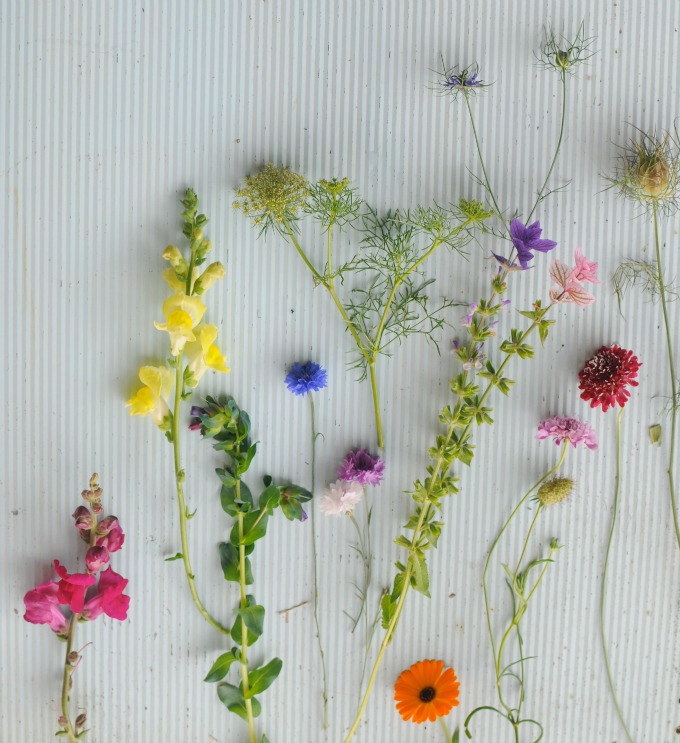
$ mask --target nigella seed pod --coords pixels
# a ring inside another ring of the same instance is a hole
[[[537,496],[543,506],[547,506],[556,504],[566,499],[573,492],[573,480],[569,478],[559,477],[555,477],[544,483],[539,489]]]
[[[636,171],[636,181],[638,186],[643,193],[652,198],[658,197],[666,192],[669,188],[670,176],[670,170],[668,162],[664,156],[663,151],[656,150],[649,153],[641,151]]]
[[[570,56],[569,51],[565,51],[559,50],[555,56],[555,60],[558,67],[565,70],[569,67],[569,58]]]

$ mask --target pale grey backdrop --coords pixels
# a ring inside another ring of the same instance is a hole
[[[381,210],[482,195],[467,169],[478,172],[464,109],[431,92],[441,54],[450,64],[479,62],[481,78],[495,83],[475,105],[480,135],[502,203],[525,213],[550,156],[559,125],[558,78],[534,66],[544,23],[573,34],[582,19],[599,52],[571,83],[568,134],[553,183],[572,185],[538,210],[548,236],[560,241],[556,255],[568,261],[576,244],[600,263],[603,282],[594,308],[560,307],[554,333],[533,362],[513,366],[520,379],[508,400],[496,401],[497,424],[477,435],[477,459],[462,475],[462,494],[444,505],[445,532],[431,560],[433,600],[412,594],[356,741],[365,742],[441,740],[439,728],[404,724],[393,709],[392,684],[400,671],[422,657],[443,658],[461,679],[461,705],[450,718],[455,727],[474,706],[496,701],[479,586],[488,543],[521,493],[556,460],[556,448],[532,440],[538,420],[554,413],[578,414],[596,426],[603,444],[598,452],[576,451],[564,470],[578,477],[577,495],[541,520],[540,537],[558,536],[565,546],[525,621],[527,652],[540,658],[529,665],[527,711],[544,723],[546,743],[623,741],[606,684],[598,637],[598,591],[614,486],[614,414],[592,411],[578,399],[576,371],[601,343],[617,342],[636,351],[645,366],[625,415],[621,519],[611,571],[611,648],[622,703],[638,742],[672,743],[680,722],[679,647],[680,558],[672,537],[665,475],[666,449],[650,447],[646,428],[658,419],[668,387],[659,308],[632,294],[619,316],[609,277],[621,258],[650,253],[651,230],[630,205],[601,190],[617,149],[635,130],[671,127],[677,112],[680,7],[674,2],[389,2],[1,2],[0,144],[3,326],[0,551],[2,579],[0,623],[0,739],[5,743],[42,743],[53,738],[63,650],[48,630],[22,621],[24,592],[49,576],[53,557],[71,565],[82,552],[69,518],[93,469],[101,473],[106,509],[118,514],[128,539],[114,566],[130,578],[131,611],[124,625],[104,618],[79,630],[78,645],[92,642],[76,675],[76,699],[90,714],[93,743],[182,743],[247,740],[245,728],[200,680],[223,645],[194,611],[178,563],[162,562],[179,548],[170,447],[149,420],[131,419],[123,406],[140,364],[165,352],[165,338],[153,328],[165,294],[160,251],[178,236],[178,195],[192,184],[211,220],[209,234],[229,273],[206,300],[232,367],[230,376],[206,378],[202,391],[229,391],[251,414],[260,449],[254,470],[309,482],[308,408],[282,385],[287,364],[312,357],[328,368],[330,387],[318,395],[319,483],[328,482],[347,448],[373,442],[369,389],[344,369],[350,342],[326,295],[314,287],[292,250],[271,237],[265,244],[231,205],[236,184],[267,161],[290,165],[311,177],[347,176]],[[321,734],[318,666],[310,605],[284,616],[276,612],[311,598],[309,527],[278,518],[255,555],[256,593],[268,610],[265,633],[253,657],[283,656],[285,671],[263,700],[260,728],[274,741],[338,741],[353,717],[362,655],[362,636],[351,637],[343,610],[353,608],[351,581],[360,574],[349,522],[320,519],[322,618],[327,644],[331,698],[329,736]],[[423,471],[455,361],[413,338],[381,367],[387,439],[387,478],[374,497],[375,598],[392,576],[393,537],[410,509],[404,492]],[[228,619],[236,600],[234,586],[222,582],[215,545],[227,533],[212,469],[219,461],[204,444],[186,438],[187,502],[199,510],[189,530],[198,584],[211,610]],[[472,301],[484,290],[492,268],[488,241],[473,247],[467,263],[441,252],[428,266],[440,293]],[[517,308],[548,294],[547,260],[536,260],[536,269],[514,278],[511,297]],[[474,740],[499,743],[512,740],[501,720],[479,717]],[[663,222],[669,275],[678,275],[678,217]],[[673,306],[674,335],[680,326],[678,305]]]

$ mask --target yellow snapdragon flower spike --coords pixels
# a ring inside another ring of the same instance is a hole
[[[186,281],[178,278],[175,269],[170,267],[162,270],[162,277],[174,292],[180,294],[186,294]],[[192,286],[194,285],[199,273],[199,268],[194,268],[192,278]]]
[[[195,387],[208,368],[225,373],[231,371],[226,365],[226,359],[215,342],[218,331],[216,325],[206,324],[200,324],[193,329],[197,340],[186,344],[185,352],[188,362],[189,375],[187,382],[188,386]]]
[[[206,310],[205,306],[200,298],[196,296],[188,296],[181,294],[176,294],[165,300],[162,308],[167,322],[163,323],[154,322],[154,326],[158,329],[168,332],[170,337],[171,354],[176,357],[183,349],[186,342],[196,340],[193,329],[200,321]]]
[[[173,371],[166,367],[142,366],[139,372],[139,377],[144,386],[137,391],[135,395],[126,402],[130,415],[150,415],[156,425],[163,428],[169,414],[168,400],[172,392],[174,381]]]

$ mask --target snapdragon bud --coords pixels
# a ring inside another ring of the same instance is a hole
[[[225,276],[226,272],[225,268],[221,262],[214,262],[209,265],[197,280],[195,286],[195,293],[202,294],[210,288],[216,281],[220,280]]]
[[[186,270],[186,262],[180,250],[176,246],[168,245],[161,256],[172,265],[175,269]]]

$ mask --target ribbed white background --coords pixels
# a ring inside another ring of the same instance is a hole
[[[621,258],[651,255],[652,228],[633,206],[602,190],[619,146],[641,129],[670,128],[677,114],[680,6],[674,2],[542,2],[451,1],[49,2],[0,3],[0,145],[3,333],[0,460],[0,738],[3,743],[39,743],[53,739],[63,649],[48,629],[23,622],[23,594],[49,576],[52,559],[82,570],[84,550],[70,519],[92,471],[100,472],[106,511],[118,515],[128,537],[113,566],[130,579],[131,609],[125,624],[104,618],[78,629],[77,647],[90,643],[75,677],[75,703],[89,714],[92,743],[228,743],[247,740],[244,723],[224,709],[202,676],[225,646],[193,609],[180,564],[162,562],[179,549],[171,448],[149,420],[129,418],[123,402],[135,388],[137,368],[166,354],[166,337],[152,328],[168,290],[160,277],[162,247],[179,239],[178,198],[190,184],[200,195],[217,258],[227,265],[226,281],[207,295],[209,321],[216,322],[233,372],[204,379],[199,392],[229,392],[250,412],[260,446],[250,482],[265,473],[309,483],[309,406],[284,388],[285,369],[295,360],[315,359],[329,370],[329,387],[316,396],[319,430],[318,482],[329,482],[348,447],[374,445],[370,390],[345,369],[351,342],[327,296],[314,286],[294,251],[273,235],[264,242],[232,206],[234,187],[268,161],[291,166],[311,178],[345,176],[380,210],[483,196],[470,174],[479,172],[464,108],[431,92],[441,54],[449,65],[479,62],[481,78],[495,83],[473,105],[492,180],[504,207],[526,214],[550,159],[559,124],[559,77],[534,66],[545,22],[571,35],[583,19],[599,53],[570,80],[567,137],[552,185],[572,184],[538,210],[546,235],[560,242],[555,255],[568,262],[576,244],[601,265],[595,306],[558,308],[554,332],[535,360],[512,367],[519,381],[509,398],[495,401],[497,424],[476,434],[477,457],[461,475],[462,493],[445,503],[445,533],[430,559],[433,599],[411,595],[356,740],[365,743],[443,740],[438,726],[405,724],[394,710],[392,686],[400,671],[424,657],[443,658],[461,680],[461,705],[450,717],[453,728],[476,706],[497,701],[479,583],[489,543],[521,494],[556,461],[557,449],[534,440],[535,426],[547,414],[576,414],[594,424],[602,440],[599,452],[571,451],[564,470],[577,478],[577,495],[541,518],[536,545],[555,535],[565,545],[524,620],[528,667],[526,712],[545,724],[545,743],[623,743],[607,686],[598,636],[599,581],[613,498],[615,414],[592,411],[578,397],[577,370],[601,343],[617,342],[636,351],[644,365],[625,416],[621,516],[611,568],[609,626],[613,667],[622,704],[638,743],[673,743],[680,720],[680,557],[672,535],[666,479],[667,450],[649,444],[647,427],[659,419],[669,388],[659,306],[631,293],[619,314],[609,278]],[[361,575],[349,522],[320,518],[322,623],[329,664],[330,730],[321,729],[320,682],[311,607],[277,613],[311,598],[310,524],[289,523],[279,515],[254,554],[255,593],[268,610],[264,636],[251,652],[255,661],[283,657],[283,675],[263,697],[258,730],[283,743],[340,741],[355,712],[364,637],[350,634],[344,611],[356,608],[350,583]],[[415,337],[382,363],[381,382],[385,412],[387,477],[374,502],[375,600],[393,575],[394,536],[411,508],[404,491],[423,473],[456,362],[446,352],[453,331],[446,332],[441,356]],[[237,592],[221,578],[216,545],[229,532],[212,470],[221,460],[195,436],[184,436],[188,504],[198,510],[189,532],[198,587],[212,612],[230,622]],[[487,239],[472,247],[468,263],[443,251],[426,267],[441,294],[472,301],[485,291],[492,268]],[[510,295],[516,309],[548,294],[547,260],[539,256],[533,270],[513,277]],[[668,277],[680,276],[677,216],[661,223]],[[495,716],[479,716],[473,738],[484,743],[512,741],[510,727]],[[515,557],[530,516],[526,511],[497,560]],[[673,334],[679,346],[680,304],[672,305]],[[498,333],[503,336],[518,317],[507,314]],[[321,263],[322,246],[308,246]]]

